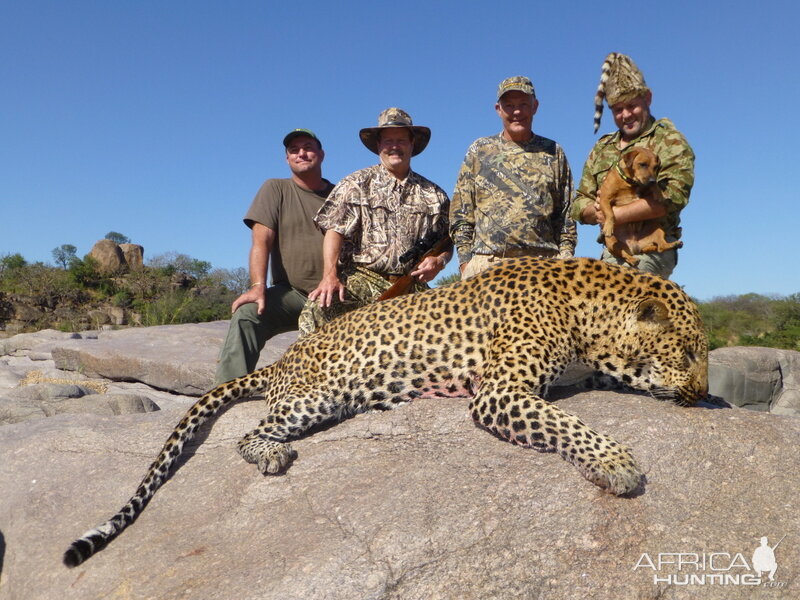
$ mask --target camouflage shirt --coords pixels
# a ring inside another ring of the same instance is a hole
[[[345,237],[339,263],[342,267],[355,264],[383,274],[403,274],[414,265],[401,263],[399,257],[409,250],[422,238],[430,233],[447,235],[449,198],[440,187],[412,170],[402,182],[379,164],[356,172],[342,179],[335,187],[315,217],[315,222],[322,231],[334,230]]]
[[[573,187],[571,170],[562,148],[552,140],[536,135],[527,143],[521,144],[506,140],[502,134],[478,139],[469,148],[458,176],[450,210],[451,236],[457,248],[460,263],[467,263],[475,253],[502,256],[510,249],[544,249],[558,252],[560,256],[572,256],[577,241],[575,224],[569,216],[569,206]]]
[[[667,234],[680,239],[679,213],[688,203],[690,192],[694,182],[694,152],[684,137],[669,119],[653,120],[644,133],[629,144],[625,149],[635,146],[647,147],[657,154],[661,162],[658,180],[667,203],[667,215],[659,219]],[[615,165],[625,151],[618,148],[620,131],[599,138],[585,164],[580,182],[572,207],[571,215],[573,219],[578,220],[583,209],[595,200],[596,194],[609,170]]]

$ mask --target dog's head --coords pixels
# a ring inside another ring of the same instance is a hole
[[[635,147],[623,155],[623,162],[625,166],[626,175],[631,179],[643,187],[651,185],[655,183],[660,166],[660,161],[658,157],[654,152],[647,148],[639,147]]]

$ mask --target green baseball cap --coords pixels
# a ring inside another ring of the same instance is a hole
[[[299,128],[293,130],[286,135],[283,139],[283,144],[286,149],[291,141],[297,137],[304,136],[309,137],[317,141],[321,149],[323,144],[321,142],[314,132],[308,129]]]

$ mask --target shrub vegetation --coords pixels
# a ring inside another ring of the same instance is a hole
[[[57,267],[39,262],[29,264],[20,253],[0,255],[0,305],[4,295],[23,295],[35,298],[38,304],[52,308],[61,305],[94,307],[104,305],[120,307],[137,314],[140,322],[144,326],[208,321],[229,318],[231,302],[250,286],[247,269],[213,269],[209,262],[174,252],[158,255],[147,261],[144,267],[123,275],[110,276],[100,273],[94,260],[89,257],[77,259],[73,246],[66,244],[52,250]],[[718,297],[706,302],[697,302],[708,332],[711,349],[726,346],[761,346],[800,350],[800,292],[785,297],[750,294]],[[437,279],[435,286],[446,285],[459,280],[458,273]],[[31,323],[31,329],[52,326],[46,323]],[[77,327],[77,323],[58,323],[59,328]],[[126,238],[111,231],[107,237]]]

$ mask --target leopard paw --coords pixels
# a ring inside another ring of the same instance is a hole
[[[248,434],[238,443],[238,450],[241,456],[249,463],[256,464],[258,468],[264,475],[271,474],[276,474],[286,469],[296,456],[290,444],[266,439],[258,435]]]
[[[624,495],[633,492],[643,484],[644,477],[630,449],[618,444],[613,450],[606,451],[606,457],[598,458],[587,465],[586,478],[605,490],[615,495]]]

